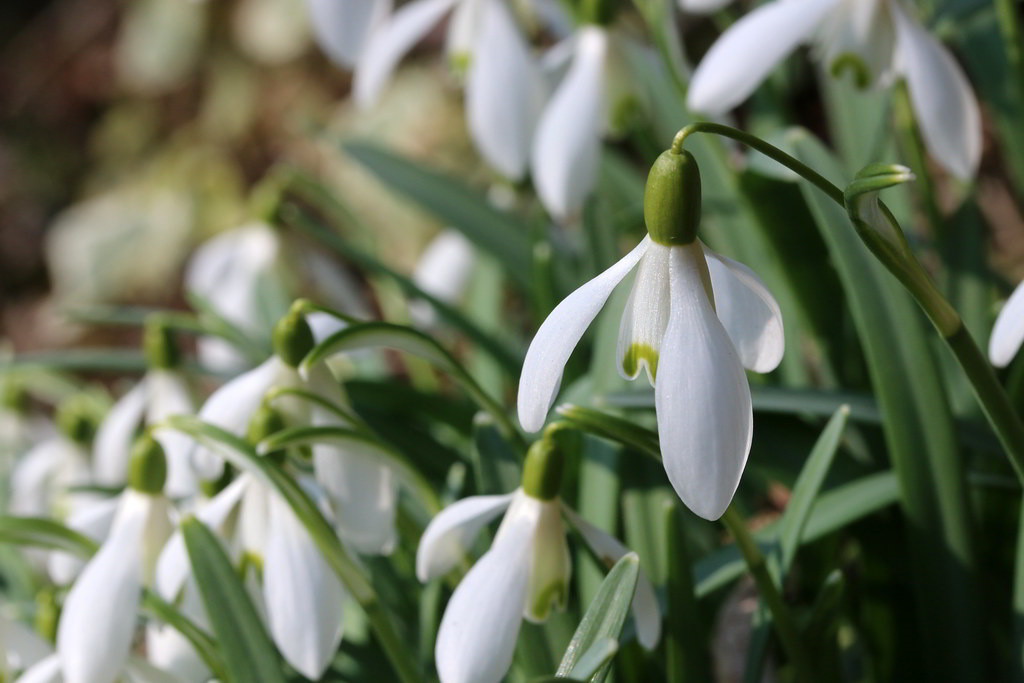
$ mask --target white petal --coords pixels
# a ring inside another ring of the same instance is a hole
[[[152,370],[147,375],[146,384],[148,396],[147,423],[151,425],[159,424],[171,416],[195,414],[195,407],[184,379],[178,372],[164,370]],[[166,494],[174,499],[192,495],[198,491],[198,481],[192,468],[190,454],[194,444],[189,436],[176,430],[165,428],[158,428],[153,430],[152,434],[164,450],[167,461],[168,472],[165,487]]]
[[[445,574],[464,558],[475,538],[483,528],[509,506],[515,494],[474,496],[460,500],[448,506],[432,519],[425,530],[420,540],[416,558],[416,571],[418,579],[423,582],[435,579]]]
[[[87,457],[82,448],[62,436],[54,436],[39,443],[22,456],[11,474],[11,512],[20,516],[53,516],[58,503],[57,497],[64,494],[68,486],[92,483]]]
[[[513,517],[511,509],[493,546],[473,567],[455,590],[442,618],[435,647],[436,666],[442,683],[498,683],[506,673],[511,663],[522,618],[531,557],[532,540],[540,509],[535,507],[523,508]]]
[[[102,499],[83,506],[71,514],[66,521],[66,526],[97,542],[101,541],[108,535],[118,507],[119,499],[115,498]],[[50,555],[47,568],[51,578],[55,583],[63,585],[71,582],[85,565],[84,561],[75,554],[54,550]]]
[[[58,627],[56,642],[65,681],[69,683],[112,683],[119,674],[131,647],[142,588],[142,568],[139,555],[139,549],[148,515],[148,502],[145,496],[129,490],[123,496],[111,534],[82,572],[67,596]]]
[[[1024,339],[1024,283],[1018,285],[1000,312],[993,328],[989,342],[988,353],[991,363],[997,367],[1004,367],[1009,364],[1018,351]]]
[[[226,283],[248,279],[253,272],[269,267],[277,258],[280,248],[280,242],[272,227],[262,223],[251,223],[222,233],[203,243],[194,253],[186,269],[184,277],[186,288],[203,296],[216,306]],[[238,312],[224,309],[217,305],[218,310],[228,316],[237,316]]]
[[[333,62],[343,68],[350,68],[354,66],[363,49],[371,30],[390,12],[391,0],[307,0],[318,45]]]
[[[638,642],[647,650],[652,650],[660,639],[662,618],[654,588],[642,566],[639,570],[637,585],[631,607],[635,623]],[[567,506],[563,504],[562,508],[570,522],[579,532],[587,544],[609,569],[630,550],[617,539],[588,522]]]
[[[836,5],[839,0],[776,0],[760,6],[729,27],[707,52],[693,74],[687,96],[687,104],[690,109],[709,114],[721,114],[731,109],[748,97],[781,60],[812,34],[830,9]]]
[[[815,40],[816,51],[820,53],[826,70],[835,75],[837,68],[845,69],[843,60],[854,60],[856,81],[858,86],[863,87],[888,81],[891,75],[896,39],[895,27],[890,13],[888,0],[841,0],[839,5],[822,22]]]
[[[336,527],[340,536],[361,554],[390,554],[397,541],[397,534],[394,521],[398,502],[398,482],[392,470],[376,452],[375,448],[369,445],[364,448],[351,444],[318,443],[312,447],[316,479],[325,489],[336,512]]]
[[[686,247],[673,247],[670,259],[671,295],[672,302],[669,323],[662,349],[658,380],[655,387],[656,412],[663,462],[670,481],[683,502],[699,516],[713,520],[721,516],[732,499],[749,453],[752,435],[752,407],[749,386],[736,350],[705,295],[700,269],[706,266],[699,243]]]
[[[669,310],[669,271],[668,266],[669,248],[653,242],[643,256],[638,267],[632,290],[626,304],[621,320],[616,352],[617,368],[621,376],[630,380],[635,379],[644,368],[650,382],[654,386],[661,345],[668,322]]]
[[[491,0],[486,4],[476,40],[466,86],[466,103],[469,128],[475,145],[489,164],[510,180],[520,180],[526,172],[535,127],[545,93],[544,81],[524,39],[504,4]]]
[[[359,60],[355,73],[353,85],[353,96],[358,104],[365,107],[373,104],[400,59],[436,25],[457,0],[414,0],[399,9],[371,35]]]
[[[433,296],[447,303],[454,303],[462,293],[475,260],[475,250],[472,243],[459,231],[452,229],[444,229],[428,245],[421,254],[412,276],[414,282],[422,289]]]
[[[165,600],[174,601],[191,573],[191,570],[183,537],[179,531],[173,534],[164,547],[157,562],[155,581],[157,591]],[[194,516],[219,535],[223,533],[225,524],[232,512],[236,510],[247,487],[253,480],[251,476],[243,474],[200,508]]]
[[[0,613],[0,647],[3,651],[0,655],[0,671],[4,670],[4,661],[8,668],[17,671],[26,669],[49,657],[54,649],[36,633],[24,625],[5,616]]]
[[[520,424],[527,432],[535,432],[543,426],[547,413],[559,389],[565,364],[573,350],[616,286],[638,262],[650,243],[648,236],[632,251],[598,276],[581,286],[559,303],[539,328],[527,351],[520,380],[517,405]]]
[[[125,483],[127,475],[131,448],[135,434],[143,419],[146,402],[146,381],[138,384],[116,402],[104,419],[96,433],[93,449],[93,469],[96,483],[103,486],[118,486]]]
[[[146,629],[146,655],[150,663],[161,670],[161,675],[174,675],[189,681],[206,681],[210,672],[187,639],[171,626],[150,622]]]
[[[974,176],[980,160],[981,150],[981,120],[978,106],[967,79],[950,53],[925,29],[905,14],[898,2],[891,2],[890,6],[898,34],[899,69],[905,76],[913,109],[925,144],[932,156],[953,175],[965,180]]]
[[[286,503],[272,495],[267,543],[264,555],[264,594],[270,631],[274,641],[287,661],[306,677],[315,680],[321,676],[334,656],[342,636],[342,612],[343,590],[337,577],[327,564],[313,540]]]
[[[63,679],[61,673],[61,661],[57,655],[52,655],[38,662],[16,679],[15,683],[61,683]]]
[[[200,419],[237,435],[244,434],[250,420],[259,408],[265,393],[287,373],[289,369],[277,356],[273,356],[262,364],[228,382],[216,390],[206,401],[198,415]],[[213,479],[219,476],[223,466],[223,461],[220,456],[205,446],[197,445],[192,452],[192,465],[203,479]]]
[[[600,149],[600,126],[603,116],[604,67],[608,49],[608,36],[602,28],[587,26],[578,31],[572,65],[541,115],[531,153],[531,165],[534,187],[549,213],[563,220],[579,210],[595,182]]]
[[[127,683],[184,683],[184,680],[178,676],[158,669],[142,659],[135,657],[131,657],[125,665],[124,675],[123,680]]]
[[[262,481],[254,480],[250,485],[246,486],[241,500],[236,535],[238,543],[243,552],[259,555],[263,553],[267,540],[271,491]]]
[[[762,373],[775,369],[781,360],[784,350],[784,333],[781,311],[775,299],[759,277],[749,268],[738,262],[705,249],[705,253],[714,293],[716,311],[730,338],[745,368]]]

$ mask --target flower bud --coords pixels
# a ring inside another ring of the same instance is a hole
[[[130,469],[130,486],[137,491],[153,495],[160,494],[163,490],[167,475],[167,463],[164,451],[160,444],[149,434],[144,434],[137,439],[132,449]]]
[[[265,439],[285,429],[287,425],[282,414],[265,403],[254,414],[249,423],[247,433],[247,440],[255,446]],[[276,462],[283,460],[284,451],[271,451],[265,455]]]
[[[290,310],[276,323],[272,335],[273,348],[280,359],[292,367],[298,367],[302,360],[314,346],[315,342],[312,331],[305,319],[303,311],[303,301],[299,300],[293,304]]]
[[[553,499],[558,496],[562,480],[564,465],[564,456],[554,440],[548,434],[530,446],[525,460],[522,484],[524,492],[533,498],[544,501]]]
[[[94,402],[86,396],[81,394],[72,397],[63,402],[57,409],[55,421],[60,432],[73,442],[83,445],[87,445],[91,442],[99,424],[99,418]]]
[[[701,184],[699,170],[695,159],[689,152],[668,150],[660,155],[651,168],[646,184],[644,198],[644,219],[651,239],[660,245],[673,246],[689,244],[695,241],[701,214]]]
[[[143,347],[148,367],[155,369],[170,369],[178,366],[180,362],[180,352],[173,338],[172,332],[164,320],[157,316],[152,316],[146,320],[143,336]]]

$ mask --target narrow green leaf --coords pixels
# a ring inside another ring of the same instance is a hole
[[[490,413],[478,412],[473,421],[473,437],[471,454],[476,488],[477,492],[484,495],[504,494],[514,490],[519,486],[522,478],[522,454],[503,437]]]
[[[707,630],[701,622],[690,559],[680,517],[681,511],[679,504],[674,501],[668,501],[663,506],[665,516],[667,569],[666,585],[668,601],[667,610],[666,648],[667,683],[682,683],[711,680],[706,634]]]
[[[565,653],[556,673],[559,676],[569,676],[585,653],[599,640],[605,638],[617,639],[621,632],[631,605],[639,574],[639,557],[634,553],[629,553],[621,558],[609,572],[595,598],[586,611]],[[610,667],[610,662],[605,662],[589,679],[591,683],[599,683],[604,680]]]
[[[562,420],[581,430],[625,445],[647,454],[660,462],[661,458],[660,448],[657,434],[651,430],[624,419],[593,409],[571,404],[564,404],[557,407],[556,411]]]
[[[779,533],[780,565],[783,577],[787,573],[797,549],[813,505],[817,498],[827,473],[840,444],[850,413],[849,407],[844,405],[837,410],[824,429],[812,450],[794,485],[790,499],[779,522]]]
[[[0,541],[17,545],[24,545],[65,551],[81,557],[90,557],[99,547],[96,542],[52,519],[42,518],[7,516],[0,516]]]
[[[223,653],[229,679],[235,683],[284,683],[286,679],[282,669],[282,662],[264,627],[261,619],[235,569],[216,538],[200,521],[190,517],[180,524],[193,573],[209,619]]]
[[[587,681],[593,679],[601,668],[610,663],[610,661],[618,651],[618,642],[616,638],[605,636],[596,640],[579,659],[576,664],[569,673],[569,678]]]
[[[380,180],[399,193],[419,204],[439,218],[443,223],[457,229],[479,248],[493,255],[521,285],[528,288],[530,281],[530,246],[528,240],[528,226],[509,213],[496,209],[482,194],[471,189],[458,180],[398,156],[368,143],[350,142],[344,145],[345,151],[375,174]]]
[[[147,364],[141,352],[133,349],[101,348],[80,348],[55,351],[44,351],[21,354],[12,359],[5,367],[12,370],[28,368],[41,368],[66,371],[89,372],[140,373],[147,369]]]
[[[225,678],[227,674],[223,660],[216,641],[207,633],[186,617],[175,607],[165,601],[152,591],[147,589],[144,593],[142,604],[148,614],[173,628],[189,641],[199,656],[215,675],[219,678]]]

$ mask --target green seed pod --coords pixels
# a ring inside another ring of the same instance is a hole
[[[130,484],[132,488],[141,492],[153,495],[160,494],[163,490],[167,475],[167,463],[164,451],[158,442],[149,434],[144,434],[137,439],[132,449],[130,471]]]
[[[83,395],[77,395],[69,398],[59,405],[56,412],[56,423],[61,433],[74,442],[83,445],[88,446],[92,440],[98,427],[99,419],[96,406],[92,400]]]
[[[161,318],[152,316],[146,320],[143,337],[143,348],[148,366],[155,369],[169,369],[179,366],[181,356],[171,330]]]
[[[695,158],[688,151],[676,152],[668,149],[660,155],[651,168],[646,184],[644,198],[644,218],[650,236],[654,242],[667,246],[675,246],[689,244],[695,241],[701,214],[701,186],[699,170]]]
[[[307,322],[300,306],[293,305],[290,311],[281,318],[274,327],[272,338],[273,345],[275,352],[284,362],[293,367],[298,367],[302,360],[315,344],[313,334]]]
[[[546,435],[531,446],[525,459],[522,483],[524,492],[534,498],[541,500],[551,500],[558,496],[562,480],[564,465],[564,456],[554,440]]]

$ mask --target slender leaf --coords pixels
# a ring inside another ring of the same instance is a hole
[[[674,501],[668,501],[664,505],[667,551],[667,592],[668,596],[666,642],[667,674],[666,679],[668,683],[711,680],[711,675],[707,653],[706,630],[700,620],[692,568],[682,526],[680,505]]]
[[[586,611],[559,665],[556,676],[569,676],[583,656],[595,643],[604,638],[617,639],[621,632],[631,605],[639,574],[639,557],[634,553],[629,553],[621,558],[609,572],[595,598]],[[606,662],[588,679],[592,683],[599,683],[604,680],[610,667],[610,662]]]
[[[203,524],[194,518],[187,518],[180,524],[193,573],[209,619],[224,656],[228,677],[235,683],[284,683],[286,679],[282,667],[281,659],[264,628],[263,623],[238,574],[216,538]]]
[[[400,157],[373,145],[360,142],[349,142],[344,145],[345,151],[393,189],[427,209],[444,223],[460,231],[479,248],[493,255],[523,287],[528,287],[530,282],[530,250],[527,225],[513,216],[492,206],[483,195],[469,188],[458,180]]]
[[[25,545],[63,551],[82,557],[90,557],[99,547],[96,542],[52,519],[9,516],[1,516],[0,521],[0,541],[17,545]]]
[[[651,430],[621,418],[593,409],[570,404],[563,404],[555,409],[562,419],[577,428],[587,432],[625,445],[647,454],[661,462],[661,453],[657,434]]]
[[[609,664],[611,660],[619,650],[617,638],[605,636],[596,640],[579,659],[576,664],[569,673],[569,678],[586,681],[592,680],[601,668]]]

